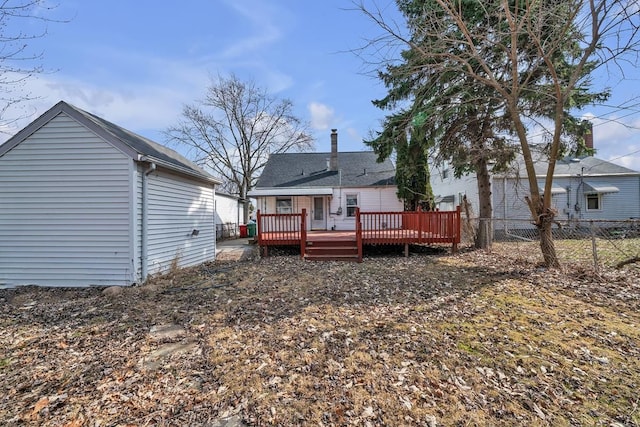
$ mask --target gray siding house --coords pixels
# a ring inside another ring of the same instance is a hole
[[[214,201],[216,180],[176,152],[64,102],[60,102],[0,146],[0,286],[35,285],[51,286],[128,285],[144,281],[149,274],[165,271],[175,264],[181,267],[195,265],[215,258],[215,222]]]
[[[558,212],[557,219],[561,221],[599,220],[617,221],[640,218],[640,172],[591,156],[576,158],[570,157],[559,160],[556,164],[552,187],[552,201]],[[524,196],[529,194],[529,187],[523,162],[519,156],[507,173],[492,175],[491,180],[493,215],[494,219],[530,220],[530,212],[524,200]],[[476,213],[479,201],[477,185],[475,175],[471,174],[456,179],[452,172],[442,168],[433,170],[431,182],[433,190],[440,208],[444,210],[449,209],[452,205],[461,203],[462,197],[466,195]],[[548,164],[542,153],[538,153],[535,168],[539,186],[543,189]]]
[[[359,207],[363,211],[403,211],[403,202],[397,198],[397,187],[395,183],[395,167],[390,160],[378,163],[376,154],[371,151],[349,152],[339,152],[337,132],[334,128],[331,134],[331,152],[293,153],[271,154],[256,185],[248,194],[257,200],[257,209],[264,214],[276,214],[299,213],[305,208],[308,214],[306,228],[310,230],[355,230],[355,208]]]

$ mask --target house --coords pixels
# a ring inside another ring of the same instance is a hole
[[[214,205],[215,186],[218,181],[176,152],[65,102],[60,102],[0,146],[0,285],[9,286],[34,284],[48,286],[127,285],[144,281],[149,274],[166,271],[175,266],[190,266],[215,259],[215,228]]]
[[[239,234],[239,225],[244,223],[244,207],[247,201],[239,197],[224,193],[216,192],[215,199],[216,234],[218,240],[231,237],[237,237]]]
[[[305,209],[308,213],[306,225],[307,230],[355,230],[356,207],[366,211],[403,211],[403,202],[397,198],[397,188],[395,184],[395,169],[390,159],[378,164],[376,155],[373,151],[350,152],[338,152],[338,132],[334,128],[331,133],[331,152],[293,153],[271,154],[256,185],[249,195],[257,200],[257,208],[262,214],[276,213],[280,214],[298,213]]]
[[[585,220],[627,220],[631,218],[640,218],[640,172],[591,156],[585,156],[578,158],[569,157],[557,160],[552,186],[552,203],[558,212],[557,219],[561,221],[574,222]],[[529,186],[522,156],[518,156],[506,173],[494,174],[491,179],[493,218],[499,220],[519,220],[521,227],[532,218],[523,196],[529,195]],[[460,204],[465,194],[476,214],[479,201],[477,182],[473,173],[457,179],[446,165],[432,172],[432,186],[438,208],[446,210],[455,204]],[[533,149],[536,177],[542,192],[544,185],[548,163],[542,151]],[[534,227],[530,223],[527,228]]]

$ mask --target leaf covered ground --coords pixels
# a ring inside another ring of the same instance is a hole
[[[50,289],[29,287],[0,291],[0,425],[80,426],[85,425],[201,425],[234,415],[248,425],[419,425],[554,425],[640,426],[640,279],[636,270],[603,272],[599,275],[545,270],[529,260],[503,256],[496,251],[447,254],[373,255],[360,264],[306,262],[295,256],[279,256],[248,262],[211,264],[154,278],[144,285],[106,293],[101,289]]]

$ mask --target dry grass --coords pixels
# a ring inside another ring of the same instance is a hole
[[[128,289],[120,296],[110,300],[98,290],[22,289],[0,292],[0,424],[79,425],[179,425],[211,423],[215,418],[237,414],[249,425],[431,425],[612,425],[640,425],[637,391],[640,387],[640,277],[610,271],[596,279],[540,269],[535,263],[476,252],[449,256],[382,256],[367,258],[363,264],[313,263],[294,257],[275,257],[257,262],[206,266],[156,278],[145,286]],[[168,355],[151,369],[144,362],[167,341],[195,343],[194,350]],[[151,325],[174,324],[183,326],[187,334],[174,340],[154,341],[148,336]]]

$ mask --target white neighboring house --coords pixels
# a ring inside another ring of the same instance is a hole
[[[293,153],[271,154],[256,185],[248,194],[257,200],[257,208],[262,214],[284,213],[298,213],[305,208],[307,212],[307,230],[355,230],[355,208],[359,207],[363,211],[403,211],[403,202],[397,198],[397,187],[395,183],[395,169],[390,159],[378,164],[376,154],[371,151],[349,152],[338,152],[337,130],[333,129],[331,135],[331,153]]]
[[[556,164],[552,187],[552,202],[558,212],[557,219],[561,221],[582,220],[623,220],[640,218],[640,172],[632,170],[592,156],[560,159]],[[530,194],[524,163],[519,155],[507,173],[492,175],[491,180],[493,218],[521,220],[521,225],[532,218],[523,196]],[[438,207],[442,210],[450,209],[454,204],[460,204],[465,194],[476,216],[478,212],[479,200],[476,177],[473,173],[457,179],[453,177],[453,172],[445,167],[432,170],[431,183]],[[542,191],[548,163],[542,154],[538,154],[538,159],[535,163],[536,176]]]
[[[215,258],[215,232],[214,199],[217,180],[174,151],[64,102],[60,102],[0,146],[0,286],[35,285],[53,286],[126,285],[144,281],[149,274],[166,271],[174,264],[180,267],[195,265]]]
[[[239,233],[239,225],[244,223],[243,217],[244,213],[244,205],[248,202],[239,197],[223,193],[216,192],[215,200],[216,230],[216,238],[218,239],[233,237],[237,237]]]

